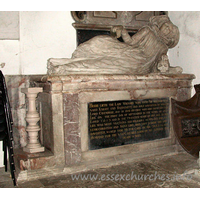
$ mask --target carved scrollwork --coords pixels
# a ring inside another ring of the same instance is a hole
[[[71,11],[71,14],[73,18],[76,22],[81,22],[85,21],[86,17],[86,11]]]

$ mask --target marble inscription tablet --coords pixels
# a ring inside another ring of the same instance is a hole
[[[94,102],[88,103],[88,121],[89,149],[92,150],[123,145],[141,142],[164,138],[169,137],[169,98],[157,98],[155,99],[134,100],[114,101]]]

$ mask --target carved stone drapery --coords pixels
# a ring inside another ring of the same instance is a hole
[[[167,55],[168,49],[176,46],[179,40],[179,30],[170,20],[168,16],[164,15],[160,16],[154,16],[149,19],[149,24],[140,29],[136,34],[131,37],[126,29],[122,26],[114,26],[111,30],[113,34],[111,36],[99,35],[78,46],[70,58],[52,58],[48,60],[48,75],[89,74],[135,74],[139,75],[151,73],[169,73],[174,74],[183,72],[180,67],[172,68],[170,67]],[[120,42],[117,38],[121,36],[124,42]]]

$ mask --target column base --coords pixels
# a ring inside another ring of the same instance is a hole
[[[24,147],[23,150],[24,151],[28,153],[35,153],[44,152],[45,151],[45,147],[31,148]]]

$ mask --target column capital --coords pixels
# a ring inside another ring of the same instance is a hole
[[[40,92],[43,92],[43,88],[41,87],[35,87],[31,88],[22,88],[21,91],[23,93],[31,93],[36,94]]]

